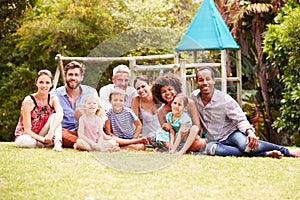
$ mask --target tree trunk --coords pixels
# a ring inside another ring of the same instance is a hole
[[[276,136],[276,132],[272,127],[272,122],[270,112],[268,90],[266,74],[266,68],[263,62],[262,43],[262,39],[261,35],[264,30],[265,26],[265,23],[263,18],[263,14],[259,13],[255,13],[253,17],[251,32],[253,37],[253,41],[257,52],[253,52],[257,63],[259,68],[257,76],[258,77],[258,81],[260,85],[261,93],[265,110],[265,115],[266,113],[264,120],[267,133],[266,134],[266,138],[271,142],[277,143],[279,142]]]

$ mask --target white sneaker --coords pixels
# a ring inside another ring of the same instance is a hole
[[[209,154],[210,155],[215,155],[215,150],[217,146],[217,144],[213,144],[210,149]]]

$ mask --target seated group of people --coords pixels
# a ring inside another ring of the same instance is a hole
[[[183,154],[188,151],[197,152],[203,152],[209,155],[232,156],[258,156],[280,158],[284,156],[300,157],[300,149],[290,150],[282,146],[259,140],[252,125],[248,121],[243,111],[234,99],[228,95],[214,88],[215,82],[215,75],[213,69],[206,67],[199,69],[196,74],[197,90],[193,91],[190,97],[182,94],[182,86],[181,79],[173,73],[168,73],[157,77],[154,83],[150,83],[147,77],[142,75],[135,78],[133,87],[128,86],[130,78],[130,71],[126,65],[119,65],[113,69],[112,83],[101,88],[98,94],[94,88],[81,84],[84,76],[84,67],[80,62],[73,61],[64,66],[64,78],[67,84],[49,92],[53,86],[53,78],[51,72],[47,70],[42,70],[38,72],[35,82],[37,92],[26,97],[22,102],[21,113],[15,132],[15,146],[31,148],[53,146],[54,151],[62,151],[62,147],[91,151],[107,151],[112,152],[124,149],[145,150],[147,145],[154,147],[158,151],[163,151],[171,153]]]

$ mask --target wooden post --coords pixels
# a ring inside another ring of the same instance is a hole
[[[174,52],[174,64],[179,64],[179,56],[180,56],[179,52]]]
[[[197,63],[197,51],[195,49],[193,52],[193,63]]]
[[[187,60],[184,59],[180,60],[180,72],[182,83],[182,90],[183,94],[187,95],[186,84],[186,61]]]
[[[238,78],[237,85],[237,101],[241,107],[242,105],[242,73],[241,56],[241,50],[237,50],[236,53],[236,62],[237,78]]]
[[[227,92],[227,79],[226,64],[226,50],[221,50],[221,91],[225,92],[226,94]]]
[[[133,83],[136,76],[134,72],[134,70],[133,70],[136,65],[136,60],[134,59],[130,59],[129,62],[129,68],[131,73],[130,80],[130,85],[133,86]]]
[[[178,58],[179,60],[179,55],[176,53],[172,54],[157,55],[143,56],[123,57],[65,57],[59,54],[57,54],[55,58],[57,62],[57,67],[54,79],[54,90],[57,86],[60,74],[64,74],[64,70],[63,61],[70,61],[87,62],[91,63],[106,62],[129,62],[129,67],[131,71],[132,77],[131,75],[130,84],[132,85],[135,78],[135,75],[134,68],[136,65],[136,61],[160,60],[165,59],[174,59],[174,63]],[[63,82],[65,85],[65,81],[63,77]],[[171,68],[175,67],[174,66],[173,64],[170,68]]]
[[[54,78],[53,89],[56,89],[58,82],[60,74],[63,74],[64,72],[64,68],[62,58],[63,57],[59,54],[57,54],[55,58],[57,62],[57,66]],[[62,76],[64,86],[66,84],[66,80],[65,82],[64,76]]]

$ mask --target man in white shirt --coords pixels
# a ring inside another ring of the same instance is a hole
[[[300,157],[300,149],[292,149],[290,150],[282,146],[259,140],[255,133],[255,130],[248,121],[242,109],[232,97],[214,88],[215,82],[215,77],[213,69],[208,67],[203,67],[198,70],[196,77],[197,84],[199,89],[192,91],[191,98],[196,104],[199,114],[202,127],[206,134],[208,142],[206,149],[207,153],[211,155],[228,156],[258,156],[282,158],[282,156],[293,157]]]
[[[134,87],[128,86],[131,74],[129,68],[125,65],[118,65],[113,69],[113,73],[112,80],[113,84],[109,84],[107,85],[102,87],[99,92],[100,98],[100,102],[103,107],[105,111],[107,111],[111,108],[111,104],[109,102],[109,96],[111,91],[116,87],[120,88],[126,92],[126,102],[125,106],[130,108],[131,106],[132,98],[137,95],[137,93]]]

